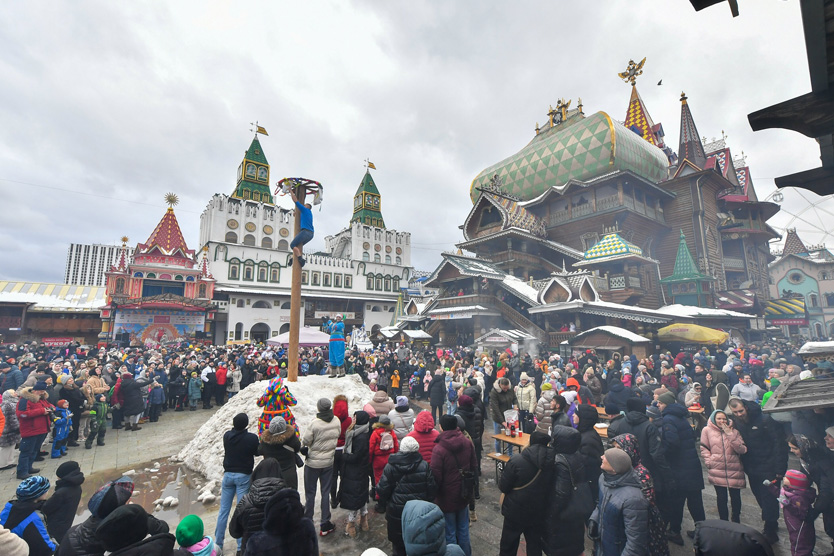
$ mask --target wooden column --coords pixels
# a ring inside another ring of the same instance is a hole
[[[291,251],[292,263],[291,307],[288,354],[288,380],[291,382],[296,382],[298,377],[298,355],[300,324],[301,300],[301,278],[302,270],[300,265]],[[294,237],[300,232],[300,211],[296,206],[294,209]],[[306,187],[300,186],[296,192],[296,196],[301,204],[304,204],[306,196]]]

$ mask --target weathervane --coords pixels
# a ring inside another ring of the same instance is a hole
[[[122,247],[125,247],[127,243],[129,240],[128,236],[123,236],[121,237]]]
[[[368,169],[372,169],[376,170],[376,167],[374,163],[369,160],[369,158],[366,158],[365,161],[365,168]]]
[[[629,63],[626,71],[617,74],[627,83],[630,83],[634,86],[636,86],[636,78],[642,74],[643,72],[642,68],[646,60],[645,56],[639,63],[635,63],[633,60],[629,60]]]
[[[254,123],[250,121],[250,125],[254,127],[249,130],[253,132],[257,135],[257,134],[261,134],[267,136],[268,136],[267,130],[263,127],[259,125],[257,119]]]
[[[179,201],[178,197],[175,193],[169,192],[164,197],[165,201],[169,206],[169,208],[173,208],[173,206],[177,205]]]

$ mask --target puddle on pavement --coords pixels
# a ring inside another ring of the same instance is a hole
[[[129,468],[102,470],[86,476],[85,481],[82,486],[82,497],[74,523],[81,523],[89,517],[90,513],[87,507],[88,500],[98,488],[109,481],[117,479],[132,468],[135,472],[131,477],[135,486],[130,502],[141,506],[155,517],[168,523],[173,526],[188,514],[203,515],[219,505],[218,501],[208,504],[198,503],[197,498],[206,482],[202,476],[167,458],[158,460],[154,460]],[[154,500],[170,497],[178,498],[178,505],[162,508],[155,512]],[[154,467],[158,461],[159,467]]]

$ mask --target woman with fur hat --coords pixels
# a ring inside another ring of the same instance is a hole
[[[301,449],[301,443],[296,433],[296,425],[288,425],[282,417],[274,417],[271,422],[269,428],[261,434],[258,449],[258,454],[267,458],[274,458],[279,463],[283,477],[288,487],[298,490],[298,484],[297,468],[298,454]]]
[[[396,406],[388,414],[388,416],[394,426],[394,430],[398,440],[402,440],[407,434],[413,430],[415,416],[413,411],[409,406],[408,398],[404,396],[398,396],[396,399]]]
[[[370,417],[366,411],[357,411],[345,436],[345,442],[343,451],[340,488],[338,496],[341,507],[349,511],[345,534],[353,538],[357,533],[357,520],[362,531],[369,531],[367,503],[369,498],[368,490],[370,462],[369,458],[370,440],[371,433],[369,421]]]
[[[385,466],[388,462],[390,456],[398,451],[399,447],[399,442],[393,430],[394,427],[390,419],[387,415],[380,415],[378,422],[374,423],[372,427],[372,432],[369,442],[369,451],[370,461],[374,477],[374,485],[378,484]],[[384,510],[384,506],[380,505],[376,508],[380,514]]]
[[[19,424],[16,413],[16,407],[18,400],[17,393],[13,390],[8,390],[2,394],[2,401],[0,405],[5,422],[0,439],[0,470],[6,470],[15,467],[15,446],[21,440]]]
[[[57,547],[57,541],[47,532],[46,521],[41,510],[47,498],[47,494],[50,488],[49,480],[39,475],[34,475],[22,481],[16,489],[16,498],[5,505],[0,515],[0,525],[16,534],[25,540],[29,547],[29,556],[51,556]]]

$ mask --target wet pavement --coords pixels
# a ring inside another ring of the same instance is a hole
[[[213,534],[219,506],[216,501],[206,505],[197,501],[197,496],[206,479],[168,460],[191,440],[198,429],[215,410],[201,410],[197,412],[164,413],[159,423],[141,425],[144,430],[133,432],[107,430],[106,446],[86,450],[82,447],[70,448],[69,456],[56,460],[49,459],[36,464],[51,481],[55,480],[55,470],[60,463],[69,459],[78,461],[87,478],[83,486],[83,495],[76,522],[87,518],[86,504],[90,496],[104,482],[120,477],[123,473],[132,471],[136,487],[132,500],[168,523],[172,531],[183,516],[193,513],[203,517],[207,534]],[[503,520],[500,511],[498,490],[495,481],[495,469],[490,459],[482,462],[481,499],[476,502],[477,521],[471,524],[470,533],[474,556],[497,554]],[[337,531],[320,540],[320,551],[323,556],[349,556],[361,554],[366,548],[377,547],[391,555],[391,546],[388,540],[384,515],[374,513],[371,507],[369,532],[359,531],[357,538],[351,539],[344,534],[347,512],[341,509],[334,510],[332,519]],[[760,511],[749,489],[742,490],[742,523],[761,528]],[[0,499],[11,500],[18,482],[14,470],[0,471]],[[705,475],[704,503],[708,518],[717,518],[715,492],[707,483]],[[833,548],[822,530],[822,520],[817,520],[818,539],[815,554],[829,554]],[[780,521],[780,543],[775,547],[775,554],[787,556],[790,552],[784,524]],[[692,542],[686,537],[684,547],[670,545],[671,554],[675,556],[692,555]],[[154,504],[160,498],[175,497],[178,502],[175,506],[161,507]],[[227,555],[235,553],[235,540],[227,535],[224,548]],[[686,511],[682,529],[692,529],[694,524]],[[518,554],[527,554],[523,539]],[[492,445],[486,431],[483,445]],[[592,554],[590,542],[586,542],[586,554]],[[798,462],[792,458],[789,467],[797,468]],[[416,412],[423,405],[418,403],[413,405]],[[314,520],[317,526],[319,521],[317,508]]]

